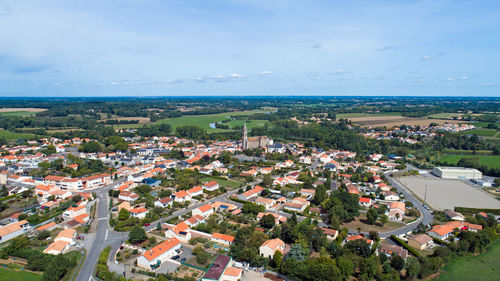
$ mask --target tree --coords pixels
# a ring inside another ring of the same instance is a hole
[[[420,264],[417,258],[413,257],[409,257],[407,261],[406,268],[407,275],[410,280],[413,280],[417,278],[418,274],[420,271]]]
[[[129,241],[133,244],[137,244],[143,242],[148,238],[146,233],[144,229],[142,227],[138,226],[135,226],[130,230],[129,235]]]
[[[123,208],[119,211],[118,219],[122,221],[126,220],[130,217],[130,213],[127,209]]]
[[[37,238],[38,240],[42,240],[47,238],[50,237],[50,232],[46,231],[48,230],[44,230],[42,231],[41,231],[37,234]]]
[[[344,247],[344,248],[357,255],[365,258],[369,257],[371,254],[371,250],[369,244],[368,245],[364,239],[358,239],[356,240],[347,242]]]
[[[370,224],[375,224],[377,220],[379,215],[377,210],[374,208],[370,208],[367,213],[367,219]]]
[[[271,264],[274,268],[279,269],[281,266],[283,259],[283,255],[281,251],[275,251],[274,255],[273,256]]]
[[[301,244],[296,243],[291,246],[290,250],[287,255],[287,258],[294,259],[298,261],[302,261],[305,259],[304,256],[304,252]]]
[[[326,191],[326,187],[323,185],[318,185],[315,192],[315,195],[313,199],[313,203],[318,205],[322,203],[327,197]]]
[[[86,153],[93,153],[102,151],[102,145],[97,142],[93,141],[84,144],[79,147],[79,150]]]
[[[59,254],[54,258],[51,261],[47,266],[47,268],[44,272],[42,279],[44,281],[58,281],[62,279],[70,269],[73,266],[71,261],[63,255]]]
[[[379,221],[382,226],[386,223],[388,222],[388,218],[387,215],[383,214],[381,215],[380,216]]]
[[[267,174],[263,176],[263,179],[261,184],[265,187],[270,187],[272,185],[273,181],[270,175],[268,174]]]
[[[157,230],[160,231],[162,230],[162,226],[160,222],[159,221],[156,227]]]
[[[353,262],[349,259],[345,257],[341,257],[337,259],[337,265],[344,279],[346,279],[350,277],[354,272],[354,266]]]
[[[393,255],[391,258],[391,262],[390,263],[392,268],[396,269],[397,271],[401,271],[404,267],[405,266],[405,262],[403,258],[401,256],[397,255]]]
[[[270,229],[271,228],[275,225],[275,219],[273,215],[269,214],[262,217],[259,223],[262,227]]]

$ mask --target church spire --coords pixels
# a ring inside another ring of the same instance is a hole
[[[242,150],[247,150],[248,148],[248,143],[247,130],[246,123],[244,120],[243,131],[243,135],[242,146]]]

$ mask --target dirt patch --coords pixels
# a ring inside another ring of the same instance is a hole
[[[397,116],[374,116],[372,117],[363,117],[349,118],[349,120],[364,127],[380,127],[384,126],[389,128],[392,127],[404,125],[412,125],[416,126],[418,125],[423,127],[428,126],[432,123],[436,123],[440,125],[446,123],[451,124],[464,123],[463,121],[451,120],[430,119],[426,118],[416,118]]]
[[[41,112],[46,111],[49,109],[37,108],[0,108],[0,113],[3,112],[17,112],[21,111],[32,112]]]

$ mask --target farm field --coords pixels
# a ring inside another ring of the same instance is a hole
[[[500,250],[500,239],[488,246],[486,252],[476,256],[469,256],[456,258],[443,267],[438,277],[432,280],[439,281],[445,281],[449,280],[462,281],[476,280],[489,281],[498,280],[500,273]],[[480,277],[478,278],[479,273]]]
[[[26,271],[17,271],[9,269],[2,267],[0,267],[0,281],[38,281],[42,279],[42,275]]]
[[[34,135],[33,134],[25,133],[17,133],[0,129],[0,138],[4,138],[8,140],[23,139],[30,139],[34,137]]]
[[[230,116],[251,115],[257,113],[263,113],[268,111],[258,110],[254,110],[250,111],[244,111],[221,113],[217,114],[197,115],[182,116],[182,117],[160,120],[154,123],[159,124],[166,123],[171,125],[174,130],[178,127],[182,126],[191,125],[195,125],[200,127],[204,129],[208,132],[220,132],[225,130],[213,128],[209,127],[211,123],[214,123],[230,118]]]
[[[398,179],[402,184],[408,188],[419,197],[424,199],[426,195],[426,202],[433,208],[439,210],[449,209],[453,210],[456,207],[484,208],[489,209],[500,209],[500,201],[460,180],[432,178],[418,177],[402,177]]]
[[[400,116],[402,115],[398,112],[387,112],[385,113],[376,113],[372,114],[368,113],[345,113],[337,114],[336,117],[338,119],[347,119],[356,118],[367,117],[386,116]]]
[[[464,123],[463,121],[449,120],[432,119],[424,118],[418,118],[406,117],[394,115],[384,116],[375,115],[373,116],[359,117],[349,118],[352,122],[360,125],[366,127],[382,127],[384,126],[388,128],[404,125],[418,125],[423,127],[428,126],[432,123],[442,124],[449,123]]]
[[[449,163],[450,165],[454,165],[458,163],[460,159],[468,157],[469,158],[478,158],[480,164],[488,167],[489,168],[500,168],[500,155],[479,155],[481,154],[473,155],[469,155],[451,154],[447,154],[440,158],[439,159],[440,163]]]
[[[480,136],[488,137],[492,137],[496,135],[497,133],[497,131],[493,129],[484,129],[480,128],[482,129],[476,129],[459,132],[458,134],[463,135],[467,135],[472,134]]]

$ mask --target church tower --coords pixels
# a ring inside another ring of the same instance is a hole
[[[243,129],[243,135],[242,146],[242,150],[247,150],[248,148],[248,142],[247,131],[246,122],[244,122]]]

